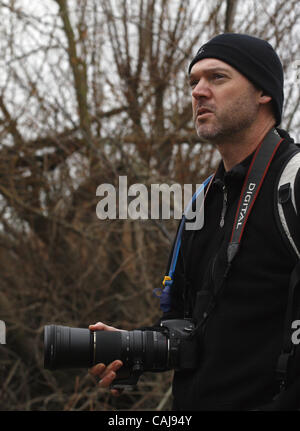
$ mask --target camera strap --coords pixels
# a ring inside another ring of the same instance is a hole
[[[207,308],[197,326],[197,330],[201,328],[209,316],[216,303],[216,296],[222,291],[229,273],[233,261],[239,251],[241,242],[249,216],[256,200],[276,151],[283,140],[275,129],[271,129],[271,131],[267,134],[263,140],[258,146],[254,154],[243,184],[238,204],[233,226],[230,241],[227,250],[227,265],[224,274],[215,290],[215,294],[212,296]]]
[[[240,245],[247,221],[262,185],[274,156],[280,144],[283,140],[275,129],[272,129],[266,136],[256,149],[244,181],[238,205],[230,241],[227,252],[228,263],[230,266],[239,249]]]

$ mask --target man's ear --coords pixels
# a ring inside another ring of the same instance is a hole
[[[262,90],[260,96],[260,103],[263,104],[269,103],[272,99],[272,97],[268,95]]]

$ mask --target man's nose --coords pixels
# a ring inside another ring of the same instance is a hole
[[[195,87],[193,88],[192,93],[192,97],[196,99],[203,97],[209,98],[211,95],[211,90],[209,86],[207,81],[203,79],[200,79]]]

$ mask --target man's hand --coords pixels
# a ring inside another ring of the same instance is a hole
[[[113,381],[116,377],[116,372],[121,368],[123,364],[121,360],[116,360],[106,366],[106,365],[102,363],[97,364],[89,370],[90,374],[98,378],[100,378],[99,387],[104,388],[109,388]],[[105,330],[103,331],[116,331],[120,330],[114,327],[109,326],[101,322],[88,326],[91,331]],[[121,390],[113,389],[111,390],[111,394],[117,396],[121,394]]]

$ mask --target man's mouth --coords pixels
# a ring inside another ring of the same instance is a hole
[[[212,114],[213,112],[211,110],[207,108],[202,107],[198,109],[197,112],[197,117],[200,116],[202,117],[203,116],[207,114]]]

